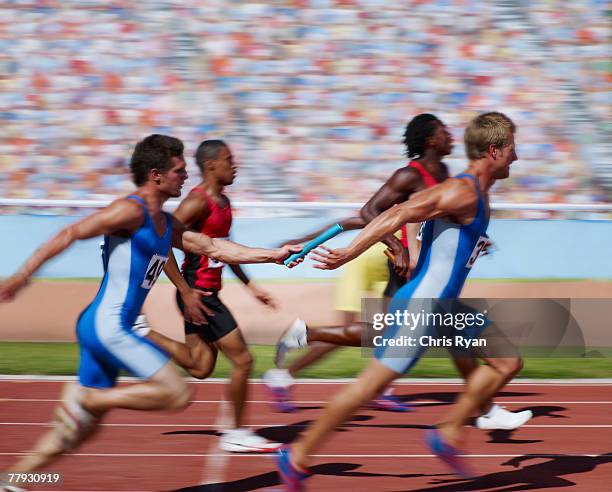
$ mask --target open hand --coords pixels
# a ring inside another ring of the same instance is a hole
[[[201,296],[209,296],[213,293],[195,289],[189,289],[189,291],[181,295],[184,306],[183,315],[186,321],[196,325],[201,325],[208,324],[207,317],[214,316],[214,312],[209,309],[201,300]]]
[[[324,270],[332,270],[338,268],[352,259],[348,252],[348,248],[344,248],[330,249],[325,246],[320,246],[309,256],[318,263],[313,266],[316,268]]]
[[[277,303],[273,296],[266,291],[261,289],[252,283],[252,282],[248,284],[248,288],[257,300],[263,304],[273,309],[278,309]]]

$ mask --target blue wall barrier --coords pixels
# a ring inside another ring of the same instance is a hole
[[[474,267],[470,278],[599,278],[612,279],[612,260],[610,256],[610,246],[612,242],[612,221],[546,220],[492,220],[488,233],[497,247],[493,254],[480,258]],[[29,255],[49,237],[68,224],[79,219],[74,217],[23,215],[0,216],[0,236],[2,240],[2,254],[0,258],[0,276],[7,276],[14,272]],[[307,233],[326,225],[325,219],[313,218],[270,218],[266,219],[235,219],[232,238],[241,243],[253,246],[274,246],[285,240]],[[99,244],[102,238],[97,238],[78,243],[42,268],[36,276],[50,278],[97,277],[102,275]],[[250,265],[244,268],[255,278],[269,279],[312,278],[332,278],[338,275],[337,271],[329,272],[312,268],[312,263],[308,260],[293,270],[277,265]],[[349,232],[339,236],[328,243],[330,247],[339,247],[347,244],[357,232]]]

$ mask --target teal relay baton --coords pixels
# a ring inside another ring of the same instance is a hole
[[[343,227],[339,224],[336,224],[323,232],[307,243],[299,253],[294,253],[284,260],[284,264],[286,265],[299,259],[304,257],[315,248],[344,231]]]

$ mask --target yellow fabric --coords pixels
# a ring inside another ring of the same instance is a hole
[[[336,287],[335,308],[340,311],[353,312],[361,312],[361,299],[369,295],[381,297],[389,279],[389,274],[387,266],[387,258],[384,253],[386,246],[382,243],[377,243],[369,248],[366,252],[344,266]]]

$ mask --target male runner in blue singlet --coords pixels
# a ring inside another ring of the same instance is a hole
[[[334,269],[353,259],[383,237],[399,229],[403,224],[424,222],[421,252],[412,280],[398,291],[392,301],[389,313],[400,311],[417,312],[426,307],[426,298],[457,298],[472,266],[486,242],[486,232],[489,220],[489,206],[488,191],[497,179],[509,177],[509,166],[517,159],[514,141],[515,125],[506,115],[494,112],[483,114],[473,119],[466,129],[464,137],[469,164],[465,172],[436,186],[412,195],[408,201],[388,210],[373,220],[347,248],[331,250],[324,247],[315,257],[320,263],[317,268]],[[322,415],[291,448],[282,448],[278,458],[279,471],[288,491],[301,491],[311,456],[325,441],[336,427],[347,419],[355,410],[381,392],[394,380],[410,369],[422,355],[422,351],[395,352],[384,342],[400,337],[405,327],[398,323],[387,328],[382,337],[381,347],[376,349],[374,358],[353,384],[347,386],[329,402]],[[460,474],[466,474],[455,447],[460,444],[465,420],[520,370],[522,363],[519,357],[484,359],[486,363],[475,370],[467,381],[465,391],[453,406],[444,424],[427,435],[427,442],[431,450]],[[415,338],[430,334],[425,326],[419,326],[416,333],[410,333]]]
[[[131,159],[130,167],[137,189],[134,193],[67,227],[39,248],[14,275],[0,283],[0,302],[11,300],[41,266],[77,241],[104,235],[103,255],[104,275],[99,291],[93,301],[81,314],[77,323],[77,335],[80,347],[79,383],[65,385],[61,403],[55,413],[55,426],[42,437],[32,452],[13,466],[11,472],[30,472],[47,464],[56,457],[78,445],[95,431],[103,415],[113,407],[137,410],[174,410],[186,407],[190,403],[191,392],[165,353],[153,343],[134,334],[132,326],[149,292],[163,269],[172,246],[224,262],[245,263],[282,262],[290,253],[299,251],[300,247],[288,246],[276,249],[256,249],[186,230],[181,222],[161,210],[167,198],[179,196],[187,175],[182,142],[175,138],[162,135],[151,135],[137,144]],[[121,368],[144,380],[140,383],[114,387]]]

